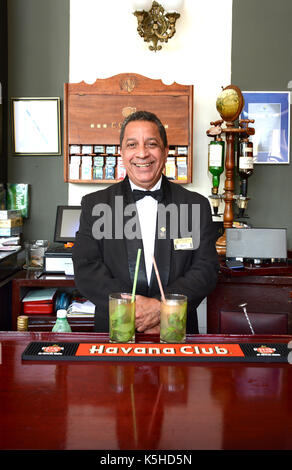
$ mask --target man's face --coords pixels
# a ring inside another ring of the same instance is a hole
[[[156,184],[160,177],[168,154],[168,148],[164,147],[157,125],[155,123],[146,121],[131,121],[126,127],[121,149],[121,153],[124,165],[126,169],[129,178],[136,185],[149,190]]]

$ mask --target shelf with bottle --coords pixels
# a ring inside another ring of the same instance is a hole
[[[113,145],[69,145],[69,182],[88,183],[106,183],[119,181],[124,178],[125,172],[120,155],[120,150],[119,146]]]
[[[112,183],[120,181],[126,176],[126,170],[124,166],[120,152],[120,147],[116,145],[76,145],[74,144],[69,146],[69,177],[68,182],[75,183]],[[163,172],[170,180],[182,184],[190,183],[189,175],[188,152],[189,150],[187,146],[181,146],[170,146],[166,164]]]
[[[169,151],[164,170],[164,174],[171,180],[183,184],[188,182],[188,146],[177,146],[170,146]]]

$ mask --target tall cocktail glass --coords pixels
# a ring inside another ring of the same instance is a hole
[[[160,343],[184,343],[186,340],[186,329],[187,307],[187,298],[185,295],[177,294],[165,294],[165,301],[161,300],[160,317]]]
[[[114,293],[109,295],[109,341],[113,343],[135,343],[135,297],[132,303],[132,294],[126,293]]]

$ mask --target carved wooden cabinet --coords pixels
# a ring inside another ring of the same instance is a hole
[[[98,79],[94,84],[78,83],[66,83],[64,92],[64,182],[79,183],[114,183],[124,178],[125,174],[120,155],[119,139],[121,124],[126,117],[137,110],[145,110],[155,113],[160,119],[166,128],[170,150],[166,165],[164,170],[165,174],[176,182],[183,184],[192,183],[193,161],[193,86],[174,83],[166,86],[161,80],[154,80],[135,74],[120,74],[107,79]]]

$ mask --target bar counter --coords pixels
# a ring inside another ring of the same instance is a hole
[[[21,355],[31,341],[87,342],[100,343],[109,341],[107,334],[87,333],[72,333],[62,334],[30,332],[0,332],[1,353],[0,374],[1,379],[0,406],[0,438],[2,450],[96,450],[100,449],[123,450],[151,450],[262,449],[292,449],[292,367],[289,362],[275,363],[226,362],[118,361],[47,361],[23,361]],[[282,343],[288,344],[292,336],[246,336],[199,335],[187,337],[187,343]],[[139,334],[135,343],[159,343],[156,336]]]

